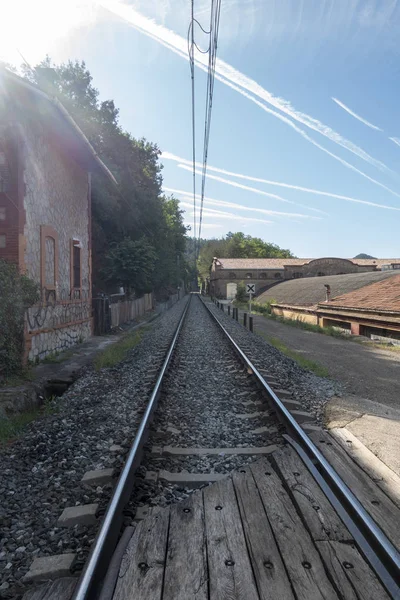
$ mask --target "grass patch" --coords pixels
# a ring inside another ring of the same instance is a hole
[[[77,348],[76,346],[75,346],[62,352],[56,351],[49,353],[46,357],[39,361],[39,364],[56,364],[61,363],[66,360],[67,360],[73,356]],[[83,343],[82,341],[79,341],[78,344]]]
[[[138,345],[141,340],[145,327],[140,330],[124,335],[118,342],[111,344],[96,356],[94,360],[94,366],[97,371],[103,368],[107,368],[112,367],[124,360],[131,349]]]
[[[368,347],[371,347],[376,349],[389,351],[395,353],[400,353],[400,345],[396,345],[376,342],[372,342],[361,340],[359,342]]]
[[[275,315],[271,313],[271,305],[275,302],[272,300],[264,304],[254,303],[255,308],[254,312],[258,311],[262,315],[275,321],[297,328],[316,333],[324,334],[332,337],[350,340],[350,336],[343,333],[336,328],[332,327],[333,326],[321,327],[320,325],[308,323],[300,318],[294,319],[287,319],[283,317]]]
[[[45,416],[57,413],[59,408],[54,400],[54,397],[48,398],[42,406],[28,411],[5,418],[0,418],[0,446],[9,442],[16,438],[22,433],[29,423]]]
[[[256,314],[261,315],[263,316],[268,315],[268,309],[265,308],[264,305],[260,304],[256,302],[252,302],[252,314]],[[242,302],[234,301],[232,305],[246,312],[249,312],[249,303],[247,302]]]
[[[321,333],[332,337],[344,339],[349,339],[349,336],[339,331],[332,326],[322,327],[320,325],[308,323],[303,321],[299,319],[294,320],[272,315],[271,317],[275,320],[282,323],[298,328],[316,333]]]
[[[320,377],[329,377],[329,371],[322,365],[305,357],[300,353],[287,347],[282,341],[277,338],[268,336],[260,331],[260,335],[269,343],[288,357],[294,360],[303,368],[307,370],[311,371],[315,374]]]
[[[344,339],[350,339],[350,337],[332,326],[322,327],[316,324],[312,324],[301,320],[300,318],[296,319],[287,319],[283,317],[275,315],[271,313],[271,305],[276,302],[272,299],[263,304],[256,302],[257,301],[252,302],[252,313],[261,315],[287,325],[316,333],[321,333],[332,337]],[[233,305],[243,310],[248,311],[248,303],[235,301]]]
[[[6,377],[2,381],[0,378],[0,387],[4,386],[5,387],[16,387],[24,384],[34,379],[33,373],[31,367],[27,367],[20,372]]]

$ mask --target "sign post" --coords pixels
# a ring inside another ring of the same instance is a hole
[[[246,286],[246,292],[249,296],[249,313],[251,316],[251,309],[252,295],[255,294],[255,284],[253,283],[247,283]]]

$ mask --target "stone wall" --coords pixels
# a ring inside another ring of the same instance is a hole
[[[346,259],[332,258],[322,258],[313,260],[306,264],[300,269],[303,274],[303,277],[310,277],[317,276],[321,273],[326,276],[351,273],[356,273],[359,269],[357,265]]]
[[[50,140],[39,124],[22,126],[24,178],[25,188],[24,207],[27,215],[24,230],[25,245],[24,262],[27,275],[40,284],[42,292],[41,302],[26,313],[26,352],[29,359],[43,358],[48,354],[59,351],[91,336],[91,282],[89,240],[89,175],[83,169]],[[71,290],[71,254],[74,240],[74,244],[79,244],[81,256],[81,290]]]

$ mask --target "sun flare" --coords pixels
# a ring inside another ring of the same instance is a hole
[[[41,60],[45,55],[60,47],[74,30],[94,20],[95,16],[95,4],[90,0],[0,0],[0,60],[16,64],[22,63],[21,54],[30,62],[35,63]]]

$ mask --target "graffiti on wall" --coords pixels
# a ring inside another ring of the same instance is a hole
[[[89,292],[80,290],[62,290],[48,289],[44,287],[41,294],[41,300],[26,311],[26,320],[29,331],[34,331],[44,329],[52,329],[70,323],[74,323],[89,319],[91,316],[91,304]]]

